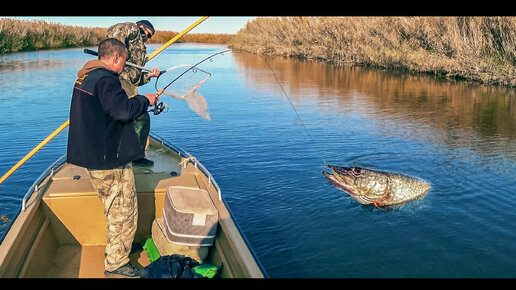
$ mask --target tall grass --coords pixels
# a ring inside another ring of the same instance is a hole
[[[0,18],[0,54],[5,53],[46,49],[66,48],[95,46],[106,37],[107,28],[95,27],[97,28],[90,28],[53,23],[42,20],[22,20],[11,18]],[[195,34],[188,34],[179,39],[177,42],[225,43],[229,42],[233,35],[227,34],[217,34],[197,33]],[[158,30],[149,42],[152,43],[165,43],[179,33],[170,31],[160,31]]]
[[[60,48],[81,47],[96,45],[102,40],[106,32],[107,28],[89,28],[65,25],[38,20],[29,21],[7,18],[0,18],[0,53],[7,53],[25,51]]]
[[[230,44],[232,48],[243,49],[261,54],[268,54],[321,60],[338,64],[357,64],[419,72],[433,73],[440,76],[478,81],[485,84],[497,84],[516,87],[516,17],[280,17],[261,17],[250,22],[235,35]]]
[[[224,44],[229,43],[234,35],[230,34],[223,34],[201,33],[189,33],[182,36],[179,40],[175,41],[179,43],[183,42],[204,43],[217,43]],[[149,41],[149,43],[165,43],[167,42],[178,34],[178,32],[168,31],[162,31],[158,30]]]

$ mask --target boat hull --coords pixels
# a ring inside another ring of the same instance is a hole
[[[28,193],[28,197],[24,198],[23,208],[9,230],[0,246],[0,277],[91,278],[104,278],[104,253],[106,241],[105,229],[106,225],[102,205],[85,169],[69,164],[62,158],[41,176]],[[150,168],[134,168],[139,214],[135,242],[144,242],[151,234],[152,224],[155,219],[161,217],[167,188],[171,186],[183,186],[207,190],[219,214],[217,234],[205,261],[221,266],[220,278],[263,278],[267,275],[232,216],[221,195],[220,189],[211,175],[198,161],[187,153],[153,135],[146,155],[156,163]],[[138,251],[130,255],[131,262],[141,268],[150,263],[145,251]]]

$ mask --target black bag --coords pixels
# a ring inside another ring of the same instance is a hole
[[[174,255],[162,256],[152,263],[144,268],[140,270],[140,277],[143,278],[198,278],[198,276],[193,274],[192,269],[200,264],[197,261],[191,258],[176,254],[172,254]]]

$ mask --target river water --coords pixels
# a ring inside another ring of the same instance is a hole
[[[516,90],[483,86],[439,79],[426,75],[416,75],[356,67],[337,67],[321,63],[279,58],[266,58],[275,73],[273,75],[264,59],[247,53],[230,52],[203,63],[200,67],[213,75],[198,91],[208,102],[211,120],[203,119],[190,110],[186,102],[163,96],[162,98],[172,109],[152,118],[152,131],[190,153],[205,165],[217,181],[234,216],[270,277],[292,278],[371,277],[516,277]],[[76,72],[91,56],[84,54],[81,48],[0,55],[0,175],[4,173],[50,133],[68,119],[70,97]],[[422,178],[432,184],[429,194],[392,211],[361,205],[331,185],[322,175],[324,162],[344,166],[359,166]],[[20,210],[22,197],[35,179],[54,161],[66,152],[67,128],[25,164],[0,186],[0,236],[4,235],[9,225],[5,218],[14,219]],[[192,64],[227,47],[219,45],[174,44],[147,64],[164,69],[181,64]],[[154,81],[140,88],[141,93],[154,92]],[[149,44],[149,53],[159,46]]]

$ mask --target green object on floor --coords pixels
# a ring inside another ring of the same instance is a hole
[[[157,260],[161,256],[157,248],[154,243],[153,239],[152,238],[148,238],[145,242],[143,246],[143,248],[147,254],[151,263]]]
[[[192,268],[192,271],[193,273],[205,278],[212,278],[218,273],[219,267],[217,267],[217,266],[205,263],[204,263]]]

